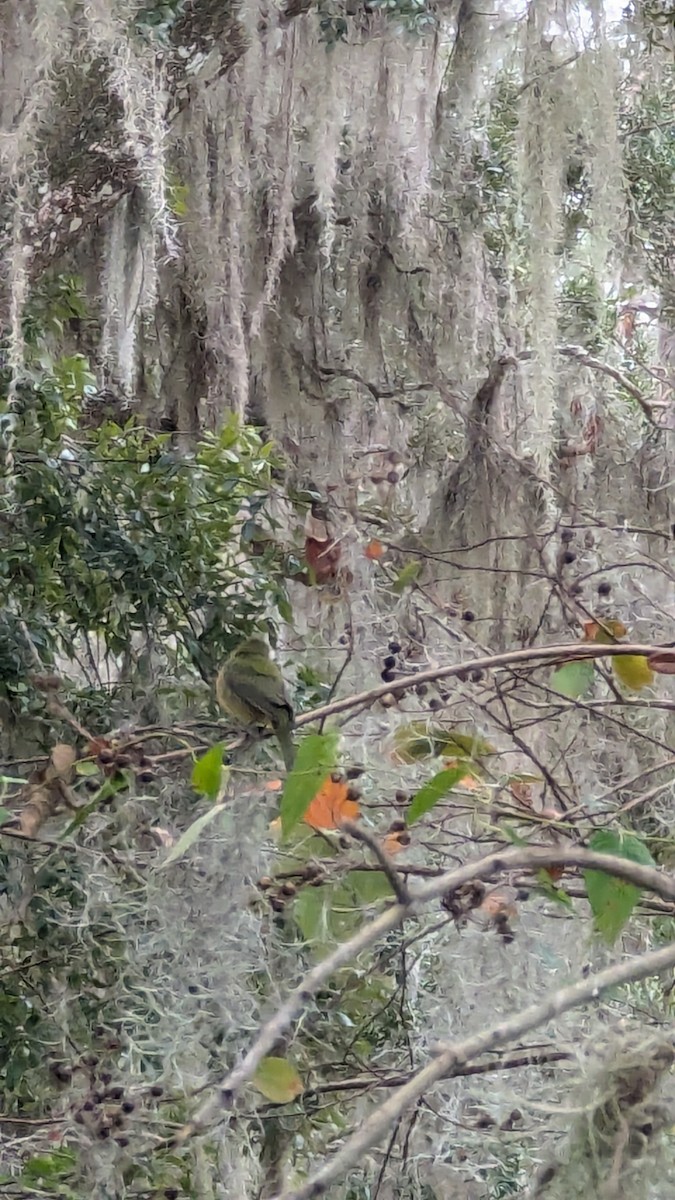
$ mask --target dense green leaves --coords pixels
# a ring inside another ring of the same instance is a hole
[[[74,281],[64,280],[49,301],[40,299],[27,323],[27,369],[12,410],[12,457],[0,457],[0,473],[5,482],[0,501],[0,678],[15,704],[38,653],[46,666],[61,654],[70,659],[88,645],[126,659],[128,676],[134,662],[142,676],[148,654],[164,659],[171,670],[192,668],[207,677],[238,637],[270,606],[287,605],[282,579],[284,566],[266,510],[274,461],[272,447],[231,417],[217,435],[206,435],[189,454],[175,450],[171,434],[150,432],[116,406],[115,420],[101,419],[100,412],[115,410],[113,402],[100,403],[95,379],[83,355],[54,356],[48,332],[83,314]],[[242,565],[241,528],[248,516],[266,535]],[[128,653],[133,638],[137,647],[132,661]],[[91,686],[101,683],[91,669]],[[85,670],[93,656],[85,653]]]

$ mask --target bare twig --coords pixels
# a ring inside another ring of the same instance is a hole
[[[567,345],[558,347],[556,352],[563,357],[572,358],[591,369],[607,375],[620,385],[622,389],[632,396],[650,421],[654,423],[654,408],[659,407],[647,400],[639,388],[625,375],[612,365],[590,355],[582,346]],[[523,351],[517,356],[521,361],[532,357],[532,351]]]
[[[408,904],[395,903],[311,969],[276,1012],[261,1029],[256,1040],[242,1060],[223,1079],[216,1094],[208,1099],[191,1120],[174,1137],[172,1144],[181,1144],[219,1118],[231,1107],[236,1096],[253,1075],[259,1065],[307,1007],[315,994],[339,968],[353,961],[363,952],[387,934],[398,928],[425,905],[475,880],[487,880],[510,871],[521,870],[537,871],[543,867],[554,865],[598,870],[618,877],[670,900],[675,900],[675,878],[660,871],[616,856],[602,854],[582,848],[529,847],[512,849],[490,855],[442,875],[419,886],[410,896]]]
[[[521,1036],[572,1009],[596,999],[605,991],[623,984],[634,982],[675,966],[675,942],[661,949],[613,966],[565,988],[558,989],[541,1002],[537,1003],[481,1032],[456,1043],[441,1045],[437,1057],[390,1097],[348,1138],[339,1152],[297,1189],[285,1191],[273,1200],[312,1200],[324,1194],[332,1184],[359,1161],[401,1117],[404,1112],[441,1079],[452,1077],[471,1059]]]
[[[406,884],[402,876],[398,873],[395,865],[386,853],[380,843],[375,836],[362,826],[354,822],[346,821],[341,823],[340,830],[366,845],[371,851],[390,884],[399,904],[408,906],[411,898]]]

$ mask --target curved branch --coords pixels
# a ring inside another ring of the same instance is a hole
[[[543,1000],[477,1034],[455,1043],[442,1045],[436,1058],[393,1094],[369,1117],[328,1162],[299,1188],[285,1191],[272,1200],[313,1200],[326,1192],[333,1182],[354,1166],[381,1137],[393,1127],[407,1109],[441,1079],[455,1076],[469,1060],[522,1036],[568,1011],[598,998],[602,993],[619,985],[637,981],[675,966],[675,942],[663,948],[603,970],[568,987],[556,990]]]
[[[582,659],[591,659],[621,655],[635,655],[647,658],[659,651],[672,649],[668,646],[621,643],[606,646],[590,643],[568,644],[554,646],[534,647],[492,655],[488,655],[441,668],[434,668],[382,684],[364,692],[335,701],[297,717],[295,724],[299,727],[375,701],[388,694],[397,694],[424,683],[428,683],[462,674],[469,667],[475,670],[492,670],[498,668],[542,663],[557,664]],[[671,652],[675,660],[675,651]]]
[[[274,1048],[308,1006],[311,1000],[335,971],[356,959],[361,953],[416,914],[426,903],[445,896],[472,881],[487,880],[512,870],[536,870],[552,865],[600,870],[675,902],[675,878],[629,860],[584,849],[518,848],[491,855],[439,876],[409,893],[408,903],[395,903],[309,971],[278,1010],[261,1029],[256,1040],[242,1060],[223,1079],[216,1093],[205,1102],[192,1119],[177,1133],[171,1144],[176,1145],[201,1132],[231,1108],[236,1097],[246,1083],[252,1078],[261,1062]],[[318,1191],[301,1194],[307,1196],[320,1195]],[[675,946],[671,950],[675,964]]]

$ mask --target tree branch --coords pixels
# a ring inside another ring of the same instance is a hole
[[[218,1119],[230,1108],[241,1089],[252,1077],[260,1064],[308,1006],[312,998],[335,971],[353,961],[365,950],[401,925],[431,901],[448,895],[470,882],[489,879],[513,870],[538,870],[545,866],[577,867],[598,870],[615,876],[670,900],[675,900],[675,878],[629,860],[580,848],[538,848],[512,849],[490,855],[446,873],[411,891],[409,903],[395,903],[311,969],[278,1010],[261,1029],[256,1040],[242,1060],[223,1079],[216,1094],[209,1098],[172,1140],[171,1145],[180,1144]],[[675,947],[672,951],[675,963]]]
[[[535,1004],[481,1032],[459,1042],[442,1045],[436,1058],[393,1094],[346,1141],[341,1150],[299,1188],[285,1191],[272,1200],[312,1200],[324,1194],[333,1183],[361,1160],[363,1155],[400,1119],[404,1112],[440,1080],[454,1076],[471,1059],[523,1035],[570,1010],[598,998],[604,992],[623,984],[635,982],[675,966],[675,942],[663,948],[606,969],[565,988],[557,990],[540,1003]]]
[[[361,693],[338,700],[298,716],[295,723],[299,727],[360,706],[371,703],[390,693],[396,694],[416,687],[421,684],[449,678],[463,673],[469,667],[473,670],[492,670],[497,668],[542,663],[556,664],[582,659],[592,659],[625,654],[647,657],[659,651],[672,649],[656,645],[618,643],[611,645],[601,645],[590,643],[568,644],[554,646],[534,647],[480,657],[449,666],[431,669],[382,684]]]

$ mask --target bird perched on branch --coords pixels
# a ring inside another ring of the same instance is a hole
[[[293,711],[280,670],[271,657],[268,645],[262,637],[253,636],[244,640],[232,653],[218,673],[215,686],[216,696],[219,706],[243,726],[272,729],[281,749],[287,772],[293,768],[294,750],[291,735]]]

